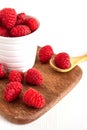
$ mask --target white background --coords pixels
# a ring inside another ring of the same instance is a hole
[[[1,9],[5,7],[11,7],[15,8],[18,12],[25,12],[30,15],[35,16],[39,19],[40,23],[40,29],[41,27],[40,33],[38,37],[38,45],[42,46],[48,44],[52,45],[53,48],[56,54],[57,53],[63,51],[64,51],[68,52],[71,56],[75,56],[82,55],[87,53],[87,5],[86,0],[0,0],[0,7]],[[81,67],[83,71],[83,75],[81,80],[80,81],[72,91],[66,96],[56,105],[54,107],[41,117],[35,121],[29,124],[23,125],[16,125],[11,123],[6,120],[1,116],[0,117],[0,130],[28,130],[87,130],[87,63],[85,62],[86,63],[81,63],[79,66]]]

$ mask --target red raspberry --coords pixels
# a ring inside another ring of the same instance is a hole
[[[0,78],[5,78],[7,74],[7,73],[4,66],[1,64],[0,65]]]
[[[32,30],[30,31],[33,32],[39,27],[39,23],[36,19],[32,17],[27,17],[29,18],[26,18],[24,23],[28,26],[30,26],[28,27]]]
[[[6,28],[11,29],[13,26],[14,28],[15,22],[16,24],[17,15],[15,9],[11,8],[3,8],[1,11],[0,15],[2,23]]]
[[[31,84],[32,85],[41,85],[43,81],[43,79],[42,75],[37,69],[33,68],[31,69],[29,69],[26,73],[25,80],[26,78],[27,83]]]
[[[23,82],[24,74],[23,73],[16,70],[11,70],[9,74],[9,78],[8,76],[9,80],[10,81],[15,82],[13,81]]]
[[[10,32],[11,36],[16,37],[24,36],[30,34],[31,32],[31,31],[28,26],[24,25],[18,25],[14,27],[13,27]]]
[[[21,93],[22,89],[22,87],[23,87],[21,83],[17,82],[11,82],[7,84],[5,89],[4,92],[4,99],[8,102],[14,101],[19,95]]]
[[[45,45],[47,46],[44,46],[40,49],[39,54],[39,58],[40,62],[45,63],[47,63],[50,59],[54,53],[52,47],[49,45]]]
[[[5,27],[1,26],[0,27],[0,36],[8,37],[9,36],[9,32]]]
[[[57,54],[54,59],[54,61],[57,67],[62,68],[60,69],[65,69],[69,68],[71,64],[70,61],[70,57],[67,53],[63,52],[62,52],[58,54]]]
[[[26,14],[24,13],[19,13],[17,16],[17,18],[16,25],[23,24],[26,18]]]
[[[0,20],[2,16],[1,10],[0,11]]]
[[[23,101],[26,105],[36,108],[40,108],[44,107],[45,103],[45,98],[40,94],[41,93],[32,88],[30,88],[24,93],[23,97]]]
[[[17,15],[17,19],[20,19],[25,20],[26,16],[27,15],[23,12],[18,14]]]
[[[4,65],[0,64],[0,78],[2,78],[6,77],[7,73],[5,69]]]

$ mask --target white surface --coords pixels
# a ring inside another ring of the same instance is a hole
[[[28,14],[36,16],[40,20],[42,29],[40,35],[39,33],[38,45],[42,45],[48,44],[52,45],[53,49],[54,49],[55,53],[57,53],[61,51],[65,51],[69,53],[71,56],[75,56],[80,55],[87,53],[87,5],[86,0],[42,0],[44,1],[38,0],[0,0],[0,8],[6,7],[8,6],[13,7],[20,12],[21,11],[26,11]],[[23,125],[16,125],[11,123],[6,120],[1,116],[0,117],[0,129],[7,130],[11,129],[12,130],[29,130],[27,129],[34,130],[87,130],[87,62],[80,64],[80,68],[81,67],[83,71],[83,75],[81,80],[80,81],[72,91],[59,102],[59,103],[40,118],[33,122],[29,124]]]

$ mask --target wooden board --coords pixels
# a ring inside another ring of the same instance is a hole
[[[43,94],[46,99],[46,106],[41,109],[37,109],[30,107],[26,106],[22,101],[22,96],[24,91],[28,89],[30,87],[28,84],[24,83],[24,86],[23,91],[19,98],[15,101],[11,103],[6,103],[8,102],[4,101],[3,94],[5,85],[9,82],[8,81],[7,79],[0,80],[0,114],[5,118],[11,122],[14,123],[20,124],[29,123],[35,120],[41,116],[54,106],[57,103],[69,92],[73,89],[80,80],[82,75],[82,71],[80,67],[78,66],[75,67],[72,71],[65,73],[60,73],[55,71],[50,67],[49,63],[45,64],[41,64],[39,61],[38,56],[38,52],[37,50],[37,55],[34,67],[38,69],[42,74],[44,78],[44,81],[42,85],[41,86],[31,86],[34,88]]]

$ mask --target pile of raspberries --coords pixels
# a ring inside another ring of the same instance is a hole
[[[5,101],[8,102],[12,102],[17,99],[20,95],[20,94],[22,95],[22,99],[23,103],[24,103],[30,107],[39,108],[41,108],[45,106],[46,102],[45,103],[45,98],[40,92],[33,88],[32,89],[32,85],[35,86],[41,87],[40,86],[42,85],[43,81],[43,77],[40,71],[35,68],[32,68],[28,70],[27,71],[26,73],[20,72],[16,70],[12,70],[8,73],[10,74],[7,74],[6,70],[4,66],[5,65],[0,64],[0,79],[2,79],[7,78],[9,82],[6,85],[3,92],[4,96],[3,96]],[[28,85],[29,83],[29,87],[23,94],[22,89],[23,91],[23,85],[25,81]]]
[[[38,29],[39,25],[39,23],[37,19],[31,16],[26,15],[24,12],[19,13],[17,14],[16,10],[13,8],[4,8],[0,10],[0,36],[9,37],[17,37],[24,36],[30,34],[36,30]]]
[[[20,72],[16,70],[11,70],[8,75],[5,69],[5,66],[1,64],[0,65],[0,79],[5,78],[7,77],[9,81],[8,85],[7,83],[4,90],[4,100],[8,102],[11,102],[18,98],[22,91],[23,87],[23,82],[25,81],[30,86],[34,85],[32,86],[36,86],[40,87],[43,84],[44,80],[43,81],[43,76],[40,71],[35,68],[28,69],[26,73]],[[22,99],[25,104],[31,107],[37,108],[41,108],[45,106],[46,105],[46,101],[44,96],[38,91],[35,89],[31,87],[25,91],[22,96]],[[42,65],[48,63],[51,58],[54,54],[54,52],[51,46],[50,45],[46,45],[42,47],[41,47],[38,54],[38,58],[40,62]],[[61,53],[56,54],[54,60],[55,65],[61,68],[65,69],[69,67],[70,67],[70,59],[69,54],[65,52],[61,52]]]

